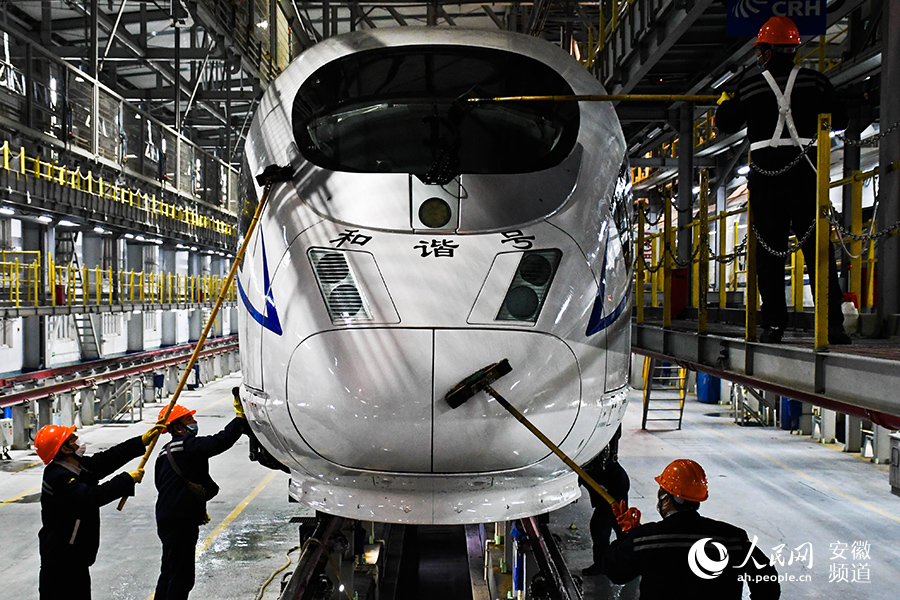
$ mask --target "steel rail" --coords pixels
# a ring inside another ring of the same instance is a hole
[[[118,365],[139,362],[170,354],[189,353],[193,350],[193,342],[139,353],[126,354],[121,356],[36,371],[7,376],[0,379],[0,390],[18,383],[23,383],[69,375],[87,371],[93,372]],[[224,344],[234,344],[237,340],[237,335],[231,335],[211,340],[207,345],[213,347],[218,347]]]
[[[0,399],[0,408],[19,404],[26,401],[48,397],[53,394],[63,393],[92,387],[97,384],[118,380],[136,374],[186,362],[191,358],[188,354],[133,366],[105,373],[87,376],[46,386],[37,387],[8,394]],[[238,343],[234,342],[226,345],[220,345],[202,350],[198,355],[204,357],[238,349]]]

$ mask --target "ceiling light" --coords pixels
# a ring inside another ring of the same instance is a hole
[[[8,207],[0,207],[0,214],[5,215],[11,215],[16,214],[14,210]]]
[[[38,222],[45,223],[49,223],[53,221],[53,218],[47,215],[42,215],[37,218]]]
[[[743,165],[737,169],[737,173],[740,175],[746,175],[749,173],[750,169],[749,165]]]
[[[195,246],[191,246],[190,249],[191,251],[195,251],[195,252],[199,249]]]
[[[144,236],[140,235],[138,235],[133,238],[137,241],[145,241],[145,240]]]
[[[66,219],[61,219],[58,223],[59,226],[68,227],[78,227],[78,224]]]
[[[107,233],[105,232],[107,231],[100,226],[95,226],[94,229],[95,232],[99,234]]]
[[[135,236],[133,234],[129,233],[125,233],[124,236],[124,238],[129,239],[134,239]]]

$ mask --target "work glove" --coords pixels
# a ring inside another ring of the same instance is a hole
[[[208,513],[207,512],[201,522],[201,525],[204,525],[209,523],[211,519]]]
[[[146,433],[142,434],[141,438],[144,446],[147,446],[166,429],[166,426],[158,423],[150,428]]]
[[[729,101],[733,99],[735,94],[733,93],[727,92],[723,92],[717,100],[717,105],[721,105],[724,102]]]
[[[143,477],[145,472],[143,468],[138,468],[138,469],[131,471],[128,473],[136,484],[141,483]]]
[[[637,508],[633,507],[629,508],[624,500],[616,504],[614,503],[610,505],[613,513],[619,526],[623,533],[624,533],[641,524],[640,523],[641,513]]]
[[[246,416],[240,400],[239,389],[238,387],[233,387],[232,391],[234,399],[234,409],[237,417],[246,419]]]

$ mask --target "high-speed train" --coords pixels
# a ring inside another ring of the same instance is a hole
[[[264,192],[253,178],[270,165],[291,165],[293,181],[274,184],[238,274],[242,401],[254,432],[271,454],[291,471],[289,495],[316,510],[355,519],[412,524],[462,524],[508,520],[555,510],[579,497],[578,477],[494,400],[481,392],[455,410],[444,399],[449,389],[478,370],[507,358],[513,370],[492,386],[575,461],[583,465],[606,446],[624,416],[629,368],[632,263],[631,184],[623,135],[612,105],[574,101],[472,102],[472,98],[605,93],[597,80],[570,56],[549,42],[508,32],[410,27],[361,31],[327,39],[301,54],[265,91],[247,137],[242,179],[242,236]]]

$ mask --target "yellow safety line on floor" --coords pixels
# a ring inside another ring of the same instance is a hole
[[[25,491],[4,501],[0,502],[0,506],[2,506],[15,502],[24,497],[34,493],[40,490],[40,487],[38,486]]]
[[[239,515],[249,504],[274,478],[277,472],[272,471],[250,492],[220,524],[210,533],[196,549],[195,558],[197,558],[206,550],[210,547],[215,540]],[[155,595],[155,591],[148,596],[147,600],[154,600]]]
[[[882,509],[868,502],[862,501],[847,493],[813,476],[794,468],[751,446],[725,434],[720,432],[709,426],[693,420],[688,421],[710,431],[716,435],[741,446],[785,470],[823,487],[849,501],[859,506],[898,523],[900,523],[900,517]]]
[[[272,471],[243,499],[235,508],[197,547],[195,556],[198,557],[211,546],[215,540],[239,515],[249,504],[274,478],[277,473],[276,471]]]
[[[13,473],[18,473],[27,469],[43,464],[43,462],[39,460],[28,464],[21,467],[13,471]]]

